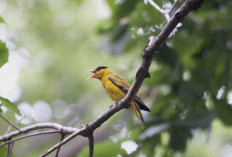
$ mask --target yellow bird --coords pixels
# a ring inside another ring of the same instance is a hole
[[[105,66],[100,66],[93,70],[89,70],[87,71],[95,74],[87,79],[89,79],[94,78],[99,79],[102,83],[103,86],[106,91],[106,92],[111,99],[115,101],[119,101],[124,98],[130,88],[130,84],[122,77],[114,72],[109,68]],[[142,123],[141,127],[144,128],[144,120],[143,118],[140,110],[144,110],[150,112],[150,110],[142,101],[140,97],[136,95],[133,100],[130,107],[131,109],[135,114],[141,121]]]

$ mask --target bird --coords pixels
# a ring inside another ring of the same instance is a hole
[[[105,66],[99,66],[95,69],[93,70],[89,70],[87,71],[93,73],[93,75],[87,79],[90,79],[95,78],[101,81],[104,88],[109,97],[114,101],[117,102],[124,98],[129,90],[130,89],[130,85],[126,80],[126,79],[121,76],[113,71],[109,68]],[[150,112],[150,109],[146,106],[138,95],[136,95],[132,101],[130,105],[131,110],[134,112],[137,117],[141,122],[141,128],[143,129],[145,124],[141,111],[142,110],[149,112]]]

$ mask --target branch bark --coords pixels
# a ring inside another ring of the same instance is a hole
[[[80,130],[80,129],[70,127],[66,127],[56,123],[39,123],[37,124],[32,125],[22,128],[19,129],[19,130],[11,132],[2,136],[0,136],[0,142],[3,141],[7,141],[12,138],[19,135],[27,133],[31,131],[42,129],[47,129],[45,128],[50,129],[58,130],[61,132],[59,133],[67,134],[71,134]]]
[[[15,139],[11,140],[8,141],[3,144],[0,145],[0,147],[14,142],[22,139],[34,136],[36,136],[45,134],[49,134],[60,133],[60,131],[55,131],[57,130],[53,131],[48,131],[35,133],[23,136],[20,137]]]

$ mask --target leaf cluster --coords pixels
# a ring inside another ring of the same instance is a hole
[[[218,1],[214,2],[205,2],[199,11],[193,13],[185,19],[182,26],[171,40],[170,38],[154,58],[155,65],[151,69],[151,79],[144,81],[147,85],[147,94],[148,100],[152,100],[151,109],[152,112],[147,123],[147,129],[165,123],[169,123],[165,133],[169,137],[166,145],[162,144],[162,136],[164,132],[159,132],[142,141],[143,147],[146,145],[152,146],[152,151],[144,153],[148,156],[153,156],[155,153],[155,148],[160,145],[164,148],[168,154],[172,151],[184,151],[186,148],[187,140],[193,136],[192,131],[197,128],[205,130],[211,127],[211,124],[214,119],[220,119],[225,125],[232,126],[232,108],[231,103],[229,103],[232,86],[232,62],[231,21],[231,17],[232,3],[228,1]],[[160,28],[165,24],[165,20],[162,15],[149,5],[145,5],[143,1],[126,1],[121,4],[116,4],[111,1],[107,1],[113,15],[110,20],[103,21],[104,25],[100,25],[101,33],[105,33],[110,34],[112,42],[117,42],[125,38],[125,36],[129,36],[123,45],[124,53],[131,53],[135,47],[140,48],[147,43],[147,37],[151,35],[156,35]],[[157,1],[158,4],[165,4],[167,1]],[[141,27],[143,31],[143,34],[138,33]],[[154,28],[155,31],[149,31],[149,28]],[[135,128],[130,126],[132,130]],[[158,139],[154,141],[151,139]]]

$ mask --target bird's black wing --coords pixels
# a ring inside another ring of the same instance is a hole
[[[109,76],[109,80],[116,86],[126,94],[127,94],[128,90],[122,86],[118,84],[110,77]]]
[[[150,110],[143,102],[139,96],[135,96],[134,99],[137,104],[138,104],[140,109],[146,111],[150,112]],[[110,76],[109,79],[115,86],[116,86],[126,94],[128,93],[128,90],[123,87],[124,86],[119,85],[116,83],[115,82]]]
[[[150,112],[150,110],[143,102],[139,96],[135,96],[134,99],[139,106],[140,109],[146,111]]]

